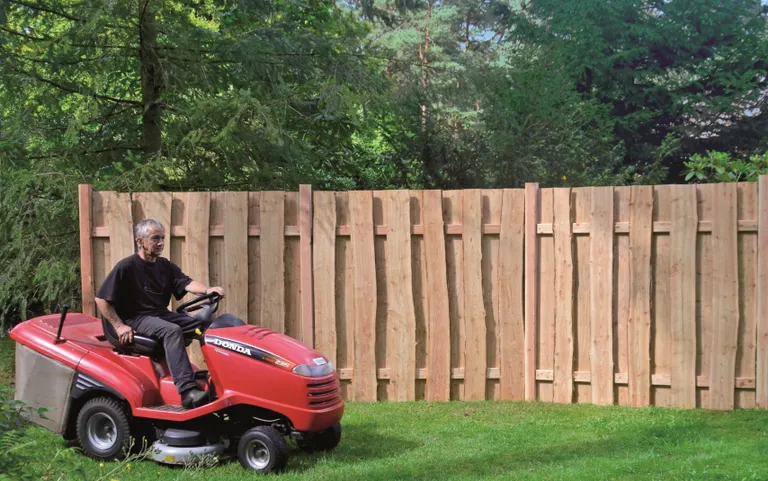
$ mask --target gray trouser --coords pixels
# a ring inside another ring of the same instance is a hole
[[[163,343],[165,357],[177,390],[180,395],[195,387],[194,374],[186,350],[184,334],[194,332],[200,325],[199,321],[185,314],[169,312],[158,316],[139,316],[126,322],[137,334],[158,339]]]

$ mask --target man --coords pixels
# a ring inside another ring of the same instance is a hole
[[[163,343],[166,359],[184,408],[198,407],[208,402],[207,392],[197,389],[191,365],[185,349],[184,333],[194,332],[199,326],[199,321],[185,314],[171,312],[167,308],[172,294],[178,301],[188,292],[196,294],[205,294],[216,292],[223,297],[225,291],[220,287],[208,287],[187,277],[177,265],[160,256],[164,248],[165,229],[157,220],[145,219],[135,226],[137,253],[123,259],[116,264],[97,292],[95,302],[102,315],[114,328],[121,344],[130,344],[133,339],[133,333],[158,339]]]

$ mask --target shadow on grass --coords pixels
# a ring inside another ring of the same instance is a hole
[[[319,460],[331,455],[336,463],[353,464],[363,461],[396,456],[420,447],[421,444],[404,438],[378,432],[375,424],[363,423],[365,424],[344,425],[340,445],[330,453],[322,453],[306,454],[291,444],[291,459],[287,468],[287,472],[301,473],[314,469]]]

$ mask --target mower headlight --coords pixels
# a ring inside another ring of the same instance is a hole
[[[309,365],[305,364],[299,365],[293,368],[292,372],[299,375],[307,377],[322,377],[330,374],[335,371],[334,366],[332,362],[329,361],[324,364],[320,365]]]

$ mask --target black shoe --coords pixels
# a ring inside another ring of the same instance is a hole
[[[182,406],[187,409],[190,409],[202,406],[209,402],[209,392],[197,389],[191,389],[183,394],[181,397],[182,399]]]

